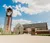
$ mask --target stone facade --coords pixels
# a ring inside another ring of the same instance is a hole
[[[22,27],[24,26],[18,23],[15,27],[14,30],[14,34],[23,34],[24,27]]]

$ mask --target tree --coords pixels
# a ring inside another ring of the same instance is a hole
[[[4,32],[3,31],[2,27],[1,29],[0,27],[0,33]]]

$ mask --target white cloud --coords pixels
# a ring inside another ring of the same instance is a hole
[[[10,6],[12,5],[7,6],[5,3],[3,6],[5,9],[5,10],[10,7],[11,8],[13,9],[13,14],[11,15],[14,17],[18,16],[17,15],[21,16],[21,14],[19,10],[18,12],[20,5],[16,6],[18,5],[14,6]],[[12,8],[16,8],[14,9]]]
[[[48,29],[50,29],[50,26],[48,26]]]
[[[23,24],[29,24],[33,22],[29,20],[19,19],[17,20],[12,20],[12,28],[14,28],[18,23]]]
[[[32,1],[26,0],[11,0],[16,3],[18,2],[25,3],[31,2]]]
[[[18,11],[16,9],[14,10],[13,8],[13,12],[12,16],[15,17],[18,15],[21,16],[22,14]]]
[[[34,0],[38,3],[35,4],[41,5],[45,5],[50,3],[50,0]]]
[[[36,2],[36,4],[45,5],[45,4],[49,4],[50,2],[50,0],[11,0],[16,3],[19,2],[29,4],[34,4],[32,3]]]
[[[6,3],[5,5],[4,3],[3,7],[7,9]]]
[[[12,20],[12,24],[18,24],[16,23],[25,24],[33,23],[29,20],[20,19],[18,20]]]
[[[29,24],[33,22],[29,20],[20,19],[16,20],[17,19],[13,20],[12,21],[12,26],[11,30],[13,31],[14,28],[18,23],[23,24]]]
[[[31,15],[34,14],[40,13],[44,11],[48,12],[49,10],[50,12],[50,0],[11,0],[16,3],[19,2],[21,2],[23,5],[23,3],[28,4],[28,8],[26,7],[20,7],[21,12],[24,12]]]
[[[11,8],[13,7],[10,5],[8,6],[5,4],[2,6],[6,9],[10,7]]]
[[[7,6],[5,3],[3,6],[4,8],[11,7],[12,8],[16,8],[14,9],[13,10],[13,17],[16,17],[18,15],[19,16],[23,15],[20,13],[22,12],[26,12],[24,13],[31,15],[43,12],[44,11],[48,12],[49,10],[50,12],[50,0],[11,0],[15,3],[19,2],[23,4],[25,4],[23,3],[28,4],[28,7],[21,7],[21,4],[14,6],[9,5],[11,6]],[[20,11],[21,11],[21,12],[20,12]]]

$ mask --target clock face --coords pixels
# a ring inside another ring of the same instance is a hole
[[[7,15],[11,15],[13,13],[11,12],[7,12]]]

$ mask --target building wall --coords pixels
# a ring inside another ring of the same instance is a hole
[[[30,28],[31,29],[31,33],[32,35],[37,33],[38,34],[48,34],[49,33],[47,23],[38,23],[34,24],[27,24],[23,25],[24,27],[25,32],[28,32],[27,28]],[[38,30],[40,31],[37,31]],[[45,32],[45,30],[46,30],[46,31]]]

